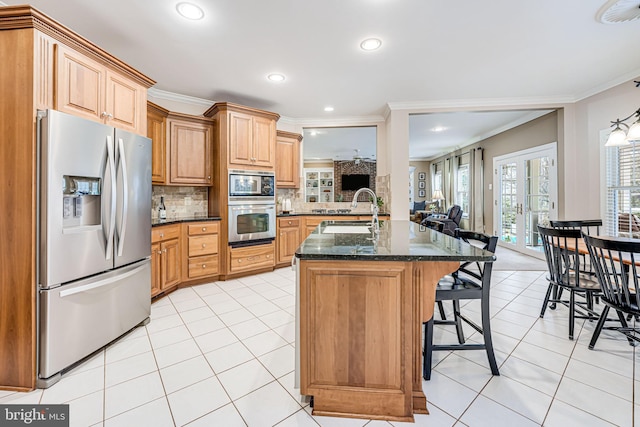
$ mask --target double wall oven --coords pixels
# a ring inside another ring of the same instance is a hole
[[[275,175],[273,172],[229,170],[229,198],[228,202],[229,212],[229,243],[233,246],[252,244],[257,244],[276,239]]]

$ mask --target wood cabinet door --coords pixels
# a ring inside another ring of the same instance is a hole
[[[300,244],[300,233],[298,227],[293,227],[289,228],[281,228],[278,237],[278,254],[277,264],[291,262],[291,259],[294,255],[296,250]]]
[[[253,117],[253,164],[259,166],[270,169],[274,168],[275,162],[276,128],[274,120],[260,117]]]
[[[174,239],[161,243],[162,255],[162,289],[166,289],[179,283],[181,279],[181,259],[179,247],[179,239]]]
[[[278,137],[276,143],[275,168],[276,184],[278,188],[299,188],[299,178],[300,174],[299,159],[299,151],[300,141],[294,138]]]
[[[169,119],[170,147],[170,183],[175,184],[210,185],[212,181],[211,173],[212,165],[212,125]]]
[[[57,44],[57,76],[55,93],[56,109],[63,112],[102,122],[105,109],[106,67],[70,49]]]
[[[230,164],[248,165],[253,165],[253,154],[252,150],[253,140],[253,134],[252,115],[234,112],[229,112],[229,139],[228,143],[229,161]]]
[[[152,272],[151,277],[151,295],[153,296],[157,294],[161,291],[162,287],[162,255],[161,246],[158,242],[151,245],[151,268]]]
[[[152,182],[158,184],[164,184],[166,180],[166,118],[162,115],[154,111],[149,110],[147,116],[147,137],[151,138],[152,142]]]
[[[146,122],[146,89],[140,85],[112,71],[107,70],[106,77],[106,87],[105,110],[108,113],[106,123],[112,126],[132,132],[144,135],[146,130],[145,120]]]

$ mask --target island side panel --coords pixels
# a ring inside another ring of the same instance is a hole
[[[414,413],[421,413],[428,414],[427,404],[427,400],[422,388],[422,366],[423,362],[422,345],[422,338],[423,322],[427,322],[434,315],[435,297],[436,287],[439,280],[446,275],[455,271],[460,267],[460,262],[456,261],[426,261],[422,262],[413,262],[412,280],[414,296],[413,301],[413,310],[416,315],[416,319],[413,324],[413,340],[415,344],[413,354],[413,371],[412,375],[413,381],[413,409]]]
[[[411,263],[400,262],[328,261],[300,260],[300,307],[301,393],[314,396],[314,414],[406,421],[413,421],[412,394],[413,383],[412,379],[414,351],[413,324],[419,321],[413,310],[412,269]]]

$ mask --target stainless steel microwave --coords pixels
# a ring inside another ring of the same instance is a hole
[[[229,170],[229,198],[230,204],[237,202],[245,203],[248,201],[261,201],[265,203],[275,203],[275,176],[274,172],[266,171],[253,171]]]

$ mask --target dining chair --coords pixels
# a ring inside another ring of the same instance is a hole
[[[550,220],[550,227],[564,229],[575,229],[580,230],[583,234],[594,235],[600,235],[600,230],[603,224],[602,219],[593,219],[589,220]],[[581,272],[590,276],[595,280],[595,272],[591,264],[588,254],[582,254],[580,269]],[[561,287],[558,291],[559,295],[554,295],[555,300],[561,296],[562,290]],[[595,302],[598,303],[598,296],[595,297]],[[555,309],[555,304],[552,303],[552,308]]]
[[[490,325],[490,287],[493,262],[464,262],[455,273],[440,280],[436,288],[436,303],[440,304],[444,301],[452,301],[454,307],[453,320],[436,320],[432,317],[428,322],[424,323],[424,341],[423,352],[424,356],[423,371],[423,378],[429,381],[431,374],[432,352],[442,350],[486,350],[487,355],[492,374],[499,376],[499,372],[493,348]],[[456,236],[462,240],[471,244],[475,244],[490,252],[495,253],[498,238],[471,231],[457,229]],[[434,325],[455,325],[458,338],[458,344],[433,344],[433,331]],[[481,305],[481,326],[477,324],[461,313],[460,300],[479,300]],[[484,344],[466,343],[462,327],[462,320],[484,336]]]
[[[581,273],[581,266],[582,258],[579,252],[579,243],[582,239],[582,232],[578,229],[565,229],[545,227],[538,224],[539,234],[542,240],[544,252],[549,274],[547,278],[549,284],[544,299],[540,315],[543,319],[547,307],[555,309],[557,303],[569,307],[569,339],[574,339],[575,318],[594,320],[599,319],[599,314],[593,310],[594,295],[600,292],[599,282],[593,276]],[[567,290],[569,294],[569,300],[562,298],[562,290]],[[585,300],[576,300],[577,296]]]
[[[640,328],[630,327],[624,314],[637,318],[640,314],[640,295],[637,291],[640,287],[640,240],[618,237],[606,237],[583,235],[602,291],[601,298],[604,304],[604,308],[589,344],[589,349],[593,349],[603,329],[615,330],[624,334],[631,345],[639,341]],[[604,327],[608,313],[612,307],[616,312],[621,326]]]

